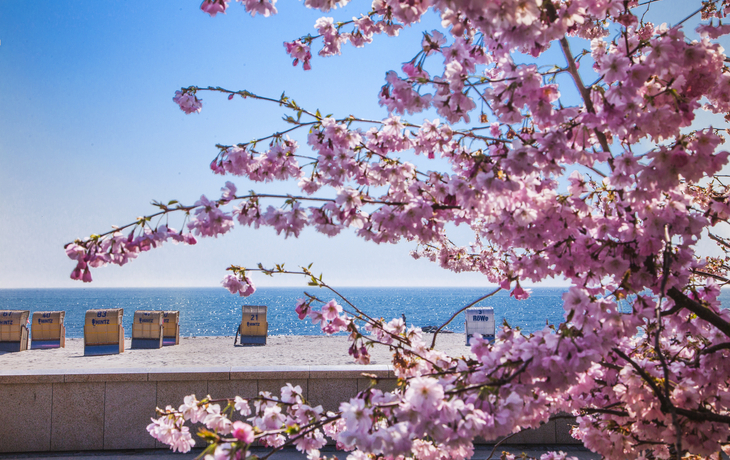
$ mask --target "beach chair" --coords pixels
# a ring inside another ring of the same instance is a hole
[[[266,345],[268,329],[268,325],[266,317],[267,313],[267,306],[250,306],[244,305],[242,308],[242,321],[237,330],[236,336],[240,335],[240,345]],[[233,340],[235,346],[236,339]]]
[[[65,311],[47,311],[45,312],[34,312],[32,316],[31,327],[31,349],[40,349],[65,348],[65,326],[64,321],[65,315]]]
[[[179,345],[179,335],[180,331],[179,322],[179,311],[163,311],[163,346]]]
[[[28,349],[28,338],[29,338],[27,325],[30,312],[27,310],[0,310],[0,351],[14,352],[23,351]]]
[[[163,311],[147,311],[139,310],[135,312],[133,322],[131,348],[136,349],[151,349],[162,348],[163,344]]]
[[[89,310],[86,312],[84,328],[84,356],[90,356],[124,353],[124,329],[122,323],[123,313],[123,309],[101,309],[97,310]]]
[[[466,309],[465,332],[466,330],[466,346],[470,345],[470,341],[473,335],[480,334],[485,339],[491,341],[495,341],[495,316],[493,307],[475,307]]]

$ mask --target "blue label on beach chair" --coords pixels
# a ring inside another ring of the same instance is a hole
[[[9,342],[0,342],[0,351],[13,352],[17,352],[21,351],[21,342],[11,342],[7,341]]]
[[[31,343],[31,350],[38,349],[46,349],[61,348],[60,340],[33,340]]]
[[[119,344],[106,344],[104,345],[86,345],[84,348],[84,356],[94,356],[116,354],[120,353]]]
[[[161,348],[164,342],[159,338],[155,339],[147,338],[134,338],[133,336],[131,343],[131,348],[136,349],[154,349]]]
[[[240,338],[240,345],[266,345],[266,336],[241,335]]]

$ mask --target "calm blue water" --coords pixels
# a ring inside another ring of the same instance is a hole
[[[179,310],[181,314],[181,336],[212,336],[233,335],[241,320],[241,305],[268,305],[269,335],[320,335],[321,331],[308,320],[300,321],[294,311],[295,303],[304,290],[326,301],[335,297],[328,291],[316,288],[263,288],[247,299],[232,295],[222,288],[60,289],[0,289],[0,309],[22,309],[34,311],[66,310],[66,331],[69,338],[82,338],[85,310],[104,308],[123,308],[125,333],[131,335],[131,324],[135,310]],[[389,319],[405,315],[409,325],[424,326],[442,324],[456,311],[492,290],[488,288],[344,288],[339,291],[369,316]],[[505,319],[513,326],[519,326],[525,333],[542,329],[546,323],[557,324],[563,320],[562,298],[565,288],[533,288],[530,298],[523,301],[516,301],[505,292],[501,292],[477,305],[494,307],[498,327]],[[464,332],[464,317],[461,313],[446,329],[456,332]],[[724,306],[730,305],[730,292],[724,290],[721,297]]]

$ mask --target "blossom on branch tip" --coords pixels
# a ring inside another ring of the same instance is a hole
[[[530,289],[526,290],[519,286],[519,283],[515,288],[510,294],[510,296],[512,296],[517,300],[525,300],[529,298],[530,294]]]
[[[224,13],[228,6],[229,0],[204,0],[200,6],[201,10],[207,13],[213,18],[217,13]]]
[[[299,319],[301,320],[305,319],[308,315],[310,307],[310,306],[306,300],[299,298],[301,299],[297,299],[295,310],[298,315]]]
[[[298,39],[291,42],[285,42],[284,44],[286,51],[293,59],[293,66],[295,66],[301,61],[304,70],[311,70],[311,64],[310,62],[312,57],[311,52],[310,45],[305,43]]]
[[[194,92],[190,92],[185,90],[182,91],[178,90],[173,98],[173,101],[178,104],[181,110],[187,114],[196,113],[201,111],[202,107],[202,100],[197,98]]]
[[[251,14],[251,16],[255,16],[258,13],[265,17],[268,17],[273,14],[277,14],[277,10],[275,6],[277,0],[237,0],[244,6],[245,10]]]
[[[309,8],[316,9],[326,12],[338,7],[343,7],[348,4],[350,0],[305,0],[305,6]]]
[[[249,296],[255,292],[256,288],[250,278],[246,276],[242,276],[238,274],[230,274],[225,276],[221,283],[223,287],[229,290],[233,294],[238,294],[241,296],[245,297]]]

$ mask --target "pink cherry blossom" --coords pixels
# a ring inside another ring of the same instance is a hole
[[[243,277],[239,274],[226,275],[222,281],[221,284],[233,294],[238,294],[245,297],[249,296],[254,293],[256,289],[252,281],[247,277]]]
[[[285,43],[287,55],[310,70],[313,48],[321,57],[342,54],[347,41],[360,48],[417,23],[426,15],[438,15],[442,27],[426,33],[373,97],[388,113],[382,120],[300,106],[291,96],[269,97],[211,86],[182,88],[173,99],[187,113],[201,111],[200,91],[273,103],[282,110],[290,131],[247,135],[246,143],[218,146],[210,170],[257,183],[278,183],[286,193],[241,193],[227,181],[218,200],[203,196],[192,204],[154,202],[156,212],[120,227],[67,244],[66,253],[73,263],[72,279],[91,282],[91,270],[108,264],[123,265],[166,242],[194,244],[197,237],[219,237],[237,226],[269,227],[285,237],[299,237],[307,226],[330,237],[349,230],[373,244],[413,242],[413,256],[451,271],[477,273],[521,302],[531,295],[522,285],[558,279],[570,285],[563,297],[564,322],[527,333],[503,323],[494,340],[472,337],[469,357],[451,357],[436,350],[419,328],[406,326],[402,319],[375,319],[345,298],[324,302],[309,294],[295,303],[297,317],[311,320],[326,334],[347,333],[349,354],[356,363],[369,364],[371,347],[386,346],[394,356],[395,392],[368,387],[330,413],[312,406],[297,386],[282,387],[281,397],[264,392],[253,398],[209,401],[187,397],[179,410],[165,408],[147,429],[157,439],[181,451],[193,445],[185,421],[202,422],[220,436],[213,451],[216,459],[240,453],[253,438],[272,448],[292,444],[312,458],[321,458],[327,438],[355,459],[367,457],[471,458],[475,437],[491,440],[543,424],[562,411],[578,416],[572,434],[588,448],[609,459],[697,456],[715,458],[730,436],[729,362],[730,312],[719,303],[720,285],[730,284],[726,258],[705,257],[698,242],[710,235],[726,249],[730,244],[720,231],[730,218],[730,188],[720,174],[728,161],[722,119],[706,120],[730,113],[730,80],[725,52],[716,39],[727,34],[728,1],[709,2],[685,21],[677,17],[673,27],[649,23],[645,5],[635,0],[510,1],[466,2],[375,0],[369,9],[343,18],[323,17],[315,22],[316,33]],[[252,272],[274,275],[298,274],[317,287],[330,287],[307,267],[292,272],[277,264],[274,268],[232,266],[221,284],[236,295],[253,293]],[[273,1],[243,0],[247,12],[267,16],[276,12]],[[304,5],[337,14],[346,1],[307,0]],[[200,8],[212,15],[225,11],[227,2],[205,1]],[[235,410],[248,417],[247,424],[227,418]],[[565,453],[548,453],[543,460],[566,460]],[[468,231],[469,239],[453,236],[456,226]],[[694,21],[699,39],[683,30]],[[437,120],[417,115],[433,109]]]
[[[342,44],[346,41],[347,37],[339,33],[334,24],[333,18],[327,17],[322,17],[316,21],[315,26],[318,32],[323,38],[323,49],[318,53],[322,56],[328,56],[340,54]]]
[[[301,61],[304,70],[311,70],[311,64],[310,62],[312,57],[311,53],[310,46],[300,40],[296,40],[292,42],[285,42],[284,45],[288,54],[294,59],[293,64],[295,67]]]
[[[181,91],[176,91],[174,96],[173,101],[177,103],[182,111],[188,114],[200,112],[202,108],[202,100],[198,99],[194,93],[188,92],[186,89]]]
[[[254,432],[252,426],[246,423],[239,421],[233,422],[232,435],[237,439],[243,443],[247,445],[251,444],[254,440]]]
[[[200,7],[201,10],[207,13],[213,18],[217,13],[224,13],[228,6],[229,0],[204,0]]]
[[[333,300],[324,305],[322,308],[322,312],[324,319],[329,320],[333,320],[339,316],[342,311],[342,307]]]
[[[277,14],[277,10],[275,6],[277,0],[237,0],[244,6],[247,12],[254,16],[258,13],[265,17],[269,17],[270,15]]]

